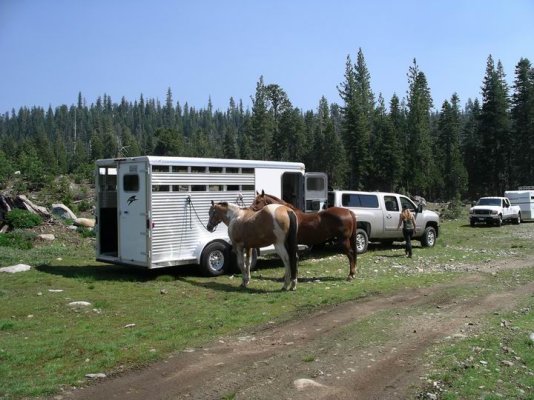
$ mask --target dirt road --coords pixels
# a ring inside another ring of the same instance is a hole
[[[459,297],[452,296],[453,289],[460,285],[476,287],[483,280],[479,271],[466,274],[451,284],[406,291],[391,296],[367,298],[320,311],[289,323],[262,327],[241,336],[223,338],[202,348],[190,349],[144,369],[105,379],[85,388],[63,393],[55,399],[204,399],[321,399],[398,399],[413,398],[413,386],[419,384],[431,367],[423,354],[435,344],[444,340],[455,340],[467,336],[475,329],[481,316],[514,308],[517,301],[534,293],[534,282],[496,293]],[[503,261],[491,267],[492,271],[513,267],[532,267],[534,260]],[[371,337],[360,337],[355,334],[356,325],[366,323]],[[375,320],[381,320],[384,325],[372,328]],[[473,270],[481,271],[477,265]]]

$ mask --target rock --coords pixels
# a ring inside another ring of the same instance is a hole
[[[13,273],[23,272],[28,271],[31,269],[31,266],[24,264],[17,264],[17,265],[6,267],[0,268],[0,272]]]
[[[75,225],[89,228],[93,228],[95,225],[95,221],[94,219],[84,218],[77,218],[73,221]]]
[[[99,379],[106,378],[106,374],[102,373],[89,373],[91,374],[86,374],[85,377],[91,379]]]
[[[311,379],[301,378],[303,379],[298,379],[294,381],[294,385],[297,390],[303,390],[310,387],[325,387],[325,385],[319,383]]]
[[[64,219],[70,219],[75,220],[77,217],[68,207],[62,204],[52,204],[52,214]]]
[[[50,217],[50,213],[46,207],[39,206],[30,201],[25,195],[18,195],[15,200],[16,205],[23,209],[27,209],[26,210],[36,214],[40,215],[45,218],[49,218]]]
[[[71,307],[75,308],[82,307],[86,307],[91,306],[91,303],[90,303],[86,301],[73,301],[75,302],[70,302],[68,305]]]
[[[508,367],[512,367],[514,364],[513,362],[506,360],[502,360],[501,363],[501,365],[508,366]]]
[[[38,235],[38,238],[45,241],[51,241],[55,240],[55,238],[54,234],[42,234]]]
[[[132,328],[136,326],[136,325],[135,323],[131,323],[126,325],[125,324],[124,328]]]
[[[534,343],[534,332],[530,333],[529,337],[532,342]]]

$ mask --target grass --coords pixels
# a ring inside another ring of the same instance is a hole
[[[287,320],[324,306],[382,293],[387,294],[406,288],[427,286],[455,279],[460,271],[458,265],[475,263],[490,264],[497,259],[533,253],[531,243],[534,232],[534,224],[506,225],[500,228],[468,227],[465,220],[444,222],[437,245],[430,249],[414,248],[414,259],[404,259],[402,246],[384,247],[374,246],[358,259],[358,279],[354,282],[345,282],[349,264],[344,256],[331,253],[321,253],[301,261],[297,292],[281,292],[283,271],[277,259],[260,260],[258,269],[254,271],[249,289],[240,289],[240,276],[202,277],[195,268],[185,267],[152,271],[95,263],[92,238],[85,238],[81,243],[63,245],[60,241],[23,251],[7,247],[0,247],[0,267],[20,263],[30,264],[34,267],[30,272],[15,274],[3,274],[0,278],[0,398],[11,399],[55,394],[60,387],[84,384],[85,374],[103,372],[109,375],[134,366],[146,364],[163,358],[170,353],[199,345],[215,338],[249,329],[256,325]],[[534,279],[532,273],[519,272],[512,278],[499,274],[507,286]],[[532,324],[532,312],[520,320],[521,315],[514,318],[516,326]],[[72,301],[86,301],[91,303],[90,307],[76,308],[68,306]],[[304,362],[311,362],[316,355],[309,353],[303,356]],[[443,363],[445,375],[454,373]],[[444,352],[441,358],[446,359],[451,356]],[[444,376],[440,381],[449,382]]]
[[[470,399],[534,399],[534,341],[529,337],[534,331],[534,300],[532,296],[514,312],[489,317],[481,328],[481,334],[456,342],[444,344],[433,350],[429,357],[435,358],[434,371],[427,377],[431,383],[425,392],[437,392],[440,398],[445,400]]]

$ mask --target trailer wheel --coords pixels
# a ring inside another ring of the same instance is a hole
[[[231,247],[227,244],[220,242],[212,242],[205,247],[202,253],[200,265],[203,273],[208,276],[220,276],[230,269],[231,261]]]

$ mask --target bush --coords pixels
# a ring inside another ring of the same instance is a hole
[[[19,209],[15,209],[7,213],[6,220],[11,227],[15,229],[22,229],[31,228],[40,225],[42,222],[42,218],[38,215],[30,212],[26,210]]]
[[[83,238],[96,237],[96,234],[93,229],[89,229],[84,227],[79,227],[78,226],[77,231]]]
[[[465,208],[461,201],[456,199],[450,202],[446,210],[445,210],[441,213],[441,217],[444,219],[450,220],[462,218]]]
[[[31,233],[18,230],[4,234],[0,234],[0,246],[14,248],[22,250],[28,250],[33,248],[33,243],[35,235]]]

